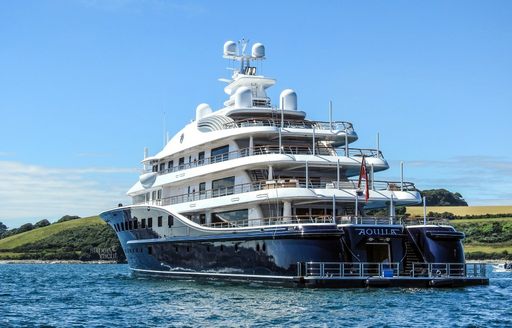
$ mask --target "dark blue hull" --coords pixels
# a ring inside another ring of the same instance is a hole
[[[421,286],[432,286],[436,284],[430,275],[413,277],[414,262],[440,262],[464,265],[464,255],[459,234],[449,227],[422,227],[408,228],[398,225],[362,225],[312,224],[235,229],[205,229],[173,216],[161,208],[132,206],[102,213],[101,217],[116,230],[131,269],[137,274],[178,278],[186,277],[216,279],[264,281],[297,286],[349,287],[410,285]],[[307,272],[307,263],[373,263],[368,272],[338,271],[320,275]],[[400,279],[367,279],[371,275],[381,275],[384,267],[378,264],[384,256],[390,263],[396,263],[394,275]],[[470,284],[459,276],[454,280],[444,280],[447,285]],[[143,216],[147,224],[141,224]],[[146,225],[151,221],[151,226]]]

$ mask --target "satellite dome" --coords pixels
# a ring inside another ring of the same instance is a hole
[[[201,104],[196,107],[196,119],[197,121],[207,116],[212,113],[212,109],[211,108],[208,104],[204,103]]]
[[[252,57],[257,58],[261,58],[265,57],[265,48],[263,44],[259,43],[255,43],[252,47]]]
[[[286,89],[281,92],[280,97],[280,108],[284,110],[297,110],[297,95],[295,91],[291,89]]]
[[[227,56],[236,56],[237,54],[237,46],[235,42],[233,41],[226,41],[224,45],[224,55]]]

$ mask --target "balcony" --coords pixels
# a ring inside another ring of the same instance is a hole
[[[377,158],[384,159],[383,155],[381,151],[373,149],[348,148],[348,152],[344,149],[339,149],[331,147],[316,147],[314,151],[311,145],[283,145],[280,151],[279,146],[273,145],[267,145],[265,146],[260,146],[244,148],[239,150],[229,152],[183,164],[168,168],[158,171],[158,174],[166,174],[180,171],[205,165],[213,164],[229,160],[250,156],[274,154],[299,155],[313,155],[332,156],[361,157]],[[151,172],[151,170],[143,171],[143,174]]]
[[[256,118],[252,118],[250,119],[243,119],[224,124],[224,128],[226,129],[261,126],[278,127],[288,128],[311,129],[338,131],[344,131],[347,133],[353,133],[353,126],[350,122],[338,121],[329,122],[302,120],[294,120],[286,119],[282,120],[278,119]]]
[[[335,189],[364,190],[366,181],[362,181],[362,185],[358,189],[358,180],[354,180],[340,181],[339,186],[336,181],[328,183],[316,183],[311,181],[306,185],[305,179],[280,179],[278,180],[261,181],[253,183],[238,184],[230,187],[198,191],[169,197],[158,200],[152,201],[151,204],[160,205],[171,205],[208,199],[219,197],[269,189],[292,188],[315,189]],[[372,181],[370,190],[375,190],[382,191],[386,190],[391,191],[416,191],[414,184],[410,182],[400,182],[378,181]],[[146,204],[142,201],[134,204]]]

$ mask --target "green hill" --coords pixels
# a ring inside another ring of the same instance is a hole
[[[103,221],[98,216],[72,220],[54,224],[0,239],[0,260],[17,259],[56,260],[123,260],[124,256],[114,231]]]
[[[450,220],[448,224],[453,225],[457,230],[465,233],[464,246],[467,259],[497,259],[512,260],[512,218],[508,217],[502,218],[468,219]]]

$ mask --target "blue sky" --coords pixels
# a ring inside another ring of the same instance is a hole
[[[392,168],[379,174],[379,178],[399,179],[399,161],[405,161],[405,178],[415,182],[420,189],[443,188],[459,192],[473,205],[495,204],[512,205],[512,150],[509,137],[512,101],[512,1],[315,1],[261,1],[244,3],[239,1],[91,0],[0,1],[0,220],[10,227],[46,218],[52,221],[66,214],[83,216],[94,215],[121,202],[128,203],[125,192],[137,180],[144,147],[155,153],[162,147],[164,118],[171,135],[193,118],[196,106],[203,101],[218,109],[226,97],[218,78],[230,76],[222,52],[223,42],[244,38],[265,44],[268,59],[263,63],[263,74],[277,78],[277,85],[269,92],[275,103],[280,90],[293,87],[298,93],[299,107],[313,119],[328,120],[328,100],[334,101],[334,119],[352,121],[360,137],[355,147],[375,147],[377,131],[381,137],[381,147]]]

